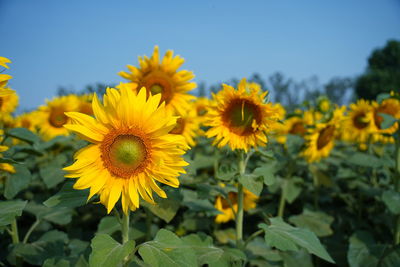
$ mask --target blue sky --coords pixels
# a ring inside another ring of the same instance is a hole
[[[208,1],[86,1],[71,0],[67,1],[41,0],[30,1],[16,0],[0,0],[0,55],[10,58],[13,62],[8,73],[15,77],[9,83],[20,95],[20,110],[34,108],[55,95],[59,86],[71,87],[79,91],[86,85],[98,82],[117,83],[124,80],[116,74],[128,64],[137,65],[137,55],[151,55],[154,45],[160,45],[161,54],[170,48],[187,60],[182,68],[194,71],[197,82],[204,81],[209,85],[234,78],[248,77],[255,72],[260,73],[264,79],[277,70],[299,81],[316,74],[323,83],[336,76],[354,76],[363,72],[369,55],[373,49],[384,46],[388,39],[400,39],[400,0],[363,1],[359,0],[311,1],[234,1],[230,0]]]

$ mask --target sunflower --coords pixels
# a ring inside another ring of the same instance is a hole
[[[197,97],[195,101],[193,102],[194,104],[194,108],[195,108],[198,120],[202,123],[205,120],[208,107],[210,106],[210,99],[205,97]]]
[[[186,143],[191,147],[194,147],[196,143],[194,139],[196,137],[199,130],[199,122],[196,111],[192,109],[193,110],[188,110],[185,114],[180,116],[179,117],[176,122],[176,126],[170,131],[170,134],[181,135],[185,138]]]
[[[40,121],[38,118],[40,117],[38,111],[31,111],[33,112],[25,113],[24,113],[20,115],[15,118],[15,127],[25,128],[30,130],[30,131],[34,132],[36,131],[36,127],[38,126]]]
[[[242,79],[238,86],[238,91],[229,85],[223,84],[223,89],[218,94],[213,95],[215,102],[209,109],[207,113],[207,120],[205,125],[211,127],[206,133],[207,138],[215,137],[214,144],[221,148],[228,143],[232,150],[238,149],[242,149],[247,152],[251,147],[265,146],[267,142],[267,138],[266,133],[273,129],[279,116],[278,111],[265,103],[265,98],[268,92],[262,92],[256,87],[249,87],[245,79]]]
[[[11,113],[15,110],[18,105],[18,104],[19,97],[13,90],[12,93],[3,95],[4,96],[0,96],[0,113]]]
[[[391,135],[397,131],[399,127],[398,122],[392,123],[394,124],[385,129],[382,129],[382,123],[384,119],[381,114],[387,114],[399,120],[400,118],[400,100],[393,98],[389,98],[384,100],[383,100],[381,104],[374,102],[372,104],[373,108],[374,124],[375,128],[374,132],[372,136],[372,141],[376,142],[389,143],[393,143],[395,139]]]
[[[91,103],[93,98],[93,94],[86,94],[78,96],[79,102],[78,108],[77,110],[78,112],[93,116],[93,111]]]
[[[166,111],[164,102],[160,106],[161,95],[149,95],[146,101],[146,88],[141,89],[137,95],[126,87],[119,91],[115,89],[107,89],[102,105],[95,94],[92,104],[95,118],[76,112],[68,112],[67,115],[73,122],[64,126],[92,144],[78,151],[74,157],[76,161],[69,167],[63,169],[70,173],[65,177],[79,178],[74,185],[74,189],[83,189],[90,188],[89,200],[95,194],[100,194],[100,201],[107,209],[108,214],[112,209],[121,196],[123,212],[127,213],[129,209],[134,210],[139,207],[139,195],[147,202],[154,204],[152,190],[163,199],[167,197],[164,191],[157,185],[155,181],[177,188],[179,184],[178,176],[186,171],[182,168],[188,164],[181,158],[187,147],[182,136],[168,133],[176,126],[176,117],[170,115]]]
[[[14,93],[14,91],[7,88],[6,88],[8,81],[9,80],[13,77],[7,74],[2,74],[0,70],[0,96],[7,95]],[[8,58],[2,57],[0,57],[0,66],[1,66],[8,69],[7,63],[11,63],[11,62]]]
[[[68,95],[55,98],[51,101],[47,101],[47,105],[39,107],[38,115],[40,122],[40,126],[39,133],[45,140],[49,140],[54,137],[61,135],[69,135],[69,131],[62,126],[70,121],[68,117],[65,114],[65,112],[73,111],[77,110],[79,103],[78,98],[74,95]]]
[[[349,113],[346,118],[343,126],[345,130],[342,135],[343,140],[350,142],[355,142],[360,144],[364,144],[368,142],[372,132],[374,129],[374,117],[373,108],[369,101],[361,99],[354,103],[350,104],[350,109]]]
[[[136,67],[129,65],[127,66],[130,72],[120,72],[119,75],[128,80],[130,80],[131,88],[137,92],[140,88],[145,87],[147,91],[147,95],[153,94],[161,94],[161,102],[165,101],[167,109],[170,109],[179,114],[182,114],[191,107],[189,101],[194,99],[194,96],[189,95],[187,92],[195,88],[196,88],[196,83],[189,81],[195,77],[192,72],[185,70],[178,70],[184,62],[184,59],[179,56],[173,56],[173,50],[168,50],[162,60],[160,62],[159,54],[159,50],[158,46],[155,46],[153,54],[149,59],[147,56],[139,57],[139,63],[140,67]]]
[[[340,127],[342,120],[345,107],[337,108],[333,111],[332,118],[328,122],[322,123],[317,123],[314,128],[308,130],[308,133],[305,137],[306,143],[306,147],[302,153],[302,155],[306,158],[309,163],[322,160],[320,158],[328,157],[330,153],[334,146],[336,136],[340,134]]]
[[[214,207],[222,213],[216,216],[215,221],[217,223],[225,223],[231,220],[235,219],[235,214],[238,209],[238,194],[235,192],[228,192],[228,200],[221,196],[217,196]],[[245,211],[247,211],[256,207],[256,201],[258,200],[258,196],[249,191],[244,187],[244,192],[243,207]]]

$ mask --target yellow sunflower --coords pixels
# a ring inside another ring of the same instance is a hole
[[[68,112],[67,116],[72,119],[72,124],[65,125],[66,128],[76,133],[84,139],[93,143],[77,152],[74,157],[76,161],[70,166],[63,169],[70,173],[65,177],[79,178],[74,185],[74,189],[83,189],[90,188],[89,200],[95,194],[100,194],[100,201],[107,209],[108,214],[112,209],[121,197],[123,211],[127,213],[129,209],[134,210],[139,207],[139,195],[146,201],[154,204],[152,190],[163,199],[167,197],[164,191],[157,185],[155,181],[177,188],[179,184],[178,176],[186,171],[182,168],[188,164],[181,158],[187,148],[181,135],[168,134],[176,125],[176,118],[167,113],[164,102],[160,105],[161,95],[149,95],[146,101],[146,89],[141,89],[137,95],[130,90],[124,88],[119,91],[115,89],[107,89],[102,105],[95,94],[92,104],[95,118],[78,112]]]
[[[47,101],[47,105],[39,107],[38,115],[40,122],[39,133],[45,140],[49,140],[54,137],[61,135],[69,135],[69,131],[62,126],[70,121],[68,117],[65,114],[65,112],[76,111],[78,107],[79,103],[78,98],[74,95],[68,95],[55,98],[51,101]]]
[[[15,110],[18,105],[18,104],[19,97],[13,90],[11,94],[6,94],[2,96],[0,96],[0,113],[11,113]]]
[[[372,141],[376,142],[389,143],[393,143],[395,139],[391,135],[397,131],[399,127],[398,121],[388,128],[382,130],[382,123],[384,119],[380,114],[387,114],[397,119],[400,119],[400,100],[393,98],[389,98],[384,100],[383,100],[381,104],[374,102],[372,103],[373,107],[374,124],[375,128],[374,132],[372,136]]]
[[[319,161],[324,157],[328,157],[330,153],[334,146],[336,136],[339,135],[345,107],[337,108],[333,111],[332,118],[328,122],[322,123],[317,123],[314,128],[308,130],[308,133],[305,137],[306,143],[306,147],[302,153],[302,155],[306,158],[308,162],[312,162]]]
[[[15,169],[14,166],[8,163],[0,163],[0,171],[3,171],[11,173],[15,173]],[[0,145],[0,153],[8,150],[8,147],[3,145]],[[4,133],[2,129],[0,129],[0,143],[2,143],[3,139],[3,135]],[[2,157],[1,153],[0,155],[0,159]]]
[[[205,125],[211,127],[206,133],[207,138],[215,137],[214,144],[221,148],[228,143],[232,150],[238,149],[242,149],[247,152],[251,147],[265,146],[267,142],[267,138],[266,133],[270,131],[276,126],[276,122],[279,116],[278,111],[265,103],[265,98],[268,92],[262,92],[256,87],[249,87],[245,79],[242,79],[238,86],[238,91],[231,86],[223,84],[223,89],[218,94],[213,95],[215,102],[209,109],[207,113],[207,120]]]
[[[194,102],[194,107],[196,111],[197,117],[200,122],[203,123],[206,117],[207,110],[210,105],[210,99],[205,97],[197,97],[195,101]]]
[[[179,114],[182,114],[191,107],[189,101],[195,98],[187,93],[196,87],[196,83],[189,81],[194,78],[194,74],[192,72],[185,70],[178,70],[184,62],[184,59],[179,56],[173,56],[173,50],[168,50],[162,60],[160,60],[158,46],[155,46],[153,54],[149,59],[147,56],[139,57],[139,63],[140,67],[136,67],[129,65],[127,66],[130,72],[120,72],[119,75],[128,80],[130,80],[131,88],[137,92],[140,88],[145,87],[147,91],[147,95],[153,94],[161,94],[161,102],[165,101],[167,109],[171,109]]]
[[[13,77],[7,74],[2,74],[0,70],[0,96],[12,94],[14,91],[7,88],[6,88],[8,81],[9,80]],[[0,66],[1,66],[8,69],[7,63],[11,63],[11,62],[8,58],[2,57],[0,57]]]
[[[345,129],[342,135],[343,140],[350,142],[355,142],[361,144],[369,143],[369,139],[374,128],[374,117],[373,108],[369,101],[361,99],[354,103],[350,104],[350,110],[344,122],[343,128]]]
[[[235,219],[235,214],[238,209],[238,194],[235,192],[228,192],[228,200],[221,196],[217,196],[214,207],[222,213],[217,215],[215,219],[215,223],[225,223],[231,220]],[[258,200],[258,196],[249,191],[245,187],[244,189],[243,210],[247,211],[256,207],[256,201]],[[232,209],[231,207],[232,204]]]
[[[93,94],[86,94],[78,96],[79,102],[78,108],[77,110],[78,112],[93,116],[93,111],[91,103],[93,98]]]
[[[19,127],[28,129],[33,132],[37,131],[36,130],[36,128],[39,124],[40,120],[40,115],[38,111],[31,111],[33,112],[25,113],[24,113],[20,115],[15,118],[15,127]]]
[[[179,116],[179,117],[176,122],[176,126],[170,131],[170,134],[181,135],[183,136],[186,142],[190,147],[194,147],[196,143],[194,139],[197,135],[197,133],[199,130],[199,123],[196,111],[192,109],[193,110],[189,110],[183,115]]]

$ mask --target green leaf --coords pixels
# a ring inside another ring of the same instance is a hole
[[[98,227],[97,234],[104,234],[111,235],[117,231],[120,231],[121,227],[119,222],[117,218],[114,216],[106,216],[101,219],[99,224]]]
[[[155,198],[156,205],[153,205],[147,202],[143,202],[143,206],[147,207],[151,212],[162,219],[167,223],[168,223],[174,218],[180,207],[181,202],[182,200],[182,196],[180,195],[178,190],[166,190],[166,191],[168,198],[161,198],[157,196]]]
[[[220,214],[220,213],[208,199],[199,199],[197,193],[191,190],[182,190],[184,197],[182,204],[188,207],[191,211],[198,212],[202,211],[211,213],[209,214],[211,215],[215,215]]]
[[[347,259],[350,267],[368,267],[377,266],[378,262],[378,259],[381,254],[383,250],[383,246],[376,245],[374,240],[373,240],[371,235],[368,232],[360,231],[354,234],[350,237],[349,242],[350,243],[347,255]]]
[[[330,256],[325,249],[321,244],[319,240],[314,233],[306,229],[296,228],[286,223],[280,218],[270,218],[271,225],[261,224],[258,226],[265,231],[265,240],[268,245],[272,246],[284,251],[290,250],[294,251],[298,251],[300,247],[305,248],[308,252],[313,254],[329,262],[334,263],[333,259]]]
[[[391,126],[398,120],[389,114],[383,113],[378,113],[379,116],[383,118],[383,120],[381,124],[381,129],[386,129],[391,127]]]
[[[150,241],[142,244],[139,249],[139,255],[143,258],[144,262],[154,267],[159,266],[165,267],[186,266],[197,266],[197,259],[195,251],[184,243],[182,240],[173,233],[165,229],[161,229],[157,234],[154,241]]]
[[[214,246],[213,247],[213,242],[212,238],[208,236],[204,236],[200,237],[200,236],[195,234],[191,234],[182,238],[182,241],[187,245],[191,247],[195,252],[197,256],[198,267],[199,266],[203,266],[204,264],[208,264],[215,261],[219,260],[224,252],[223,250]]]
[[[377,101],[379,104],[384,100],[391,97],[390,94],[391,93],[381,93],[377,95]]]
[[[130,254],[134,250],[135,246],[135,241],[131,240],[124,244],[123,245],[116,241],[110,236],[105,234],[97,234],[91,241],[92,252],[89,258],[89,266],[98,267],[118,266],[122,266],[124,258]]]
[[[68,182],[63,185],[63,186],[59,192],[45,201],[43,204],[48,207],[52,208],[53,207],[63,207],[72,208],[82,206],[86,203],[88,195],[88,190],[79,190],[73,189],[73,182]]]
[[[322,212],[315,212],[305,209],[302,214],[289,217],[289,221],[298,227],[308,229],[315,233],[317,236],[321,237],[328,236],[334,234],[330,226],[333,222],[334,218]]]
[[[16,172],[12,174],[9,174],[7,178],[5,188],[4,195],[7,199],[11,199],[15,197],[19,192],[25,189],[29,186],[31,179],[31,174],[30,172],[25,166],[21,165],[17,165],[15,166],[14,167]]]
[[[301,250],[297,251],[291,251],[281,252],[280,254],[283,259],[285,266],[307,267],[313,267],[314,265],[313,266],[311,255],[304,250]]]
[[[274,174],[274,165],[270,164],[269,164],[264,165],[264,166],[256,168],[253,172],[254,175],[262,176],[264,179],[264,184],[268,186],[272,185],[276,182],[276,178]]]
[[[239,177],[239,182],[247,189],[256,195],[259,196],[263,188],[263,177],[252,174],[244,174]]]
[[[211,267],[225,267],[238,266],[242,266],[243,261],[247,260],[246,254],[242,251],[238,249],[232,248],[223,248],[224,252],[222,256],[218,261],[212,262],[208,265]]]
[[[10,158],[0,157],[0,163],[16,164],[20,164],[21,163]]]
[[[8,130],[6,133],[7,135],[27,142],[31,144],[37,143],[40,141],[39,137],[32,133],[32,132],[25,128],[15,128]]]
[[[385,204],[392,214],[400,214],[400,193],[392,190],[386,190],[382,195],[382,199]]]
[[[216,175],[216,178],[224,181],[228,181],[233,179],[238,172],[237,169],[238,168],[234,165],[228,164],[224,164],[220,166],[219,167],[215,175]]]
[[[24,209],[27,203],[27,201],[17,200],[14,200],[10,201],[0,201],[0,226],[4,226],[10,224],[11,224],[15,217],[20,216],[21,216],[22,212]]]
[[[302,190],[301,184],[303,183],[303,179],[298,177],[292,177],[284,180],[283,185],[283,190],[286,190],[285,198],[288,202],[289,203],[293,203],[293,202],[300,194]]]
[[[45,260],[42,266],[43,267],[69,267],[70,265],[69,261],[65,260],[66,259],[61,259],[57,261],[55,258],[53,258]]]
[[[32,202],[31,202],[27,205],[25,210],[34,215],[39,219],[41,219],[61,225],[65,225],[71,222],[72,216],[72,210],[68,208],[60,207],[55,207],[51,208]]]
[[[318,168],[318,167],[314,165],[310,165],[309,168],[309,169],[312,174],[315,186],[320,186],[322,185],[328,187],[332,187],[333,185],[333,183],[329,176],[327,175],[319,169]]]
[[[376,157],[372,155],[360,152],[355,152],[346,160],[349,165],[353,165],[352,164],[361,166],[365,167],[369,167],[376,168],[381,166],[382,165],[379,159]]]
[[[48,164],[43,167],[40,168],[39,173],[47,187],[48,188],[52,188],[59,184],[60,183],[65,179],[64,177],[65,173],[62,169],[63,165],[67,160],[65,155],[64,154],[60,154],[53,160]]]

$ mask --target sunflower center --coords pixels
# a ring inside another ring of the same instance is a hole
[[[182,134],[184,132],[185,126],[186,123],[184,119],[180,118],[178,118],[176,124],[176,125],[170,132],[170,134]]]
[[[396,113],[392,111],[388,105],[381,105],[375,110],[374,115],[374,120],[375,124],[379,130],[380,128],[381,130],[381,125],[384,120],[384,118],[377,113],[379,113],[390,114],[388,115],[394,116],[395,114]]]
[[[4,98],[0,97],[0,109],[2,107],[3,103],[3,99]]]
[[[231,102],[223,114],[223,120],[225,124],[229,127],[231,131],[239,135],[247,135],[251,134],[255,131],[252,126],[254,119],[257,123],[261,123],[261,111],[259,107],[250,101],[246,99],[239,99],[231,101]]]
[[[140,134],[136,133],[131,129],[112,132],[105,136],[102,145],[101,143],[102,158],[104,165],[112,174],[118,177],[127,178],[143,170],[146,166],[150,156],[149,153],[149,149],[146,139]]]
[[[360,129],[364,129],[364,128],[368,127],[369,123],[370,122],[365,122],[365,120],[366,114],[364,113],[360,113],[358,114],[353,118],[353,122],[356,128]]]
[[[153,95],[157,94],[161,94],[161,99],[160,103],[164,102],[165,101],[167,105],[171,100],[173,96],[173,82],[169,76],[164,72],[160,71],[152,71],[144,77],[142,82],[140,85],[141,88],[143,85],[146,89],[148,94],[152,94]]]
[[[303,135],[307,132],[305,131],[307,131],[302,122],[297,122],[293,124],[289,132],[290,134]]]
[[[26,119],[23,119],[21,122],[22,127],[25,128],[29,129],[31,125],[31,124],[30,120]]]
[[[236,204],[237,202],[238,194],[234,192],[229,192],[228,195],[228,197],[232,205]],[[222,197],[221,202],[223,210],[224,209],[228,209],[230,208],[230,204],[227,199],[226,199]]]
[[[330,125],[320,130],[319,135],[317,141],[317,149],[319,150],[326,146],[329,142],[333,139],[335,131],[335,126],[331,125]]]
[[[65,115],[63,110],[59,109],[53,109],[50,114],[49,118],[49,122],[53,127],[57,128],[61,128],[68,121],[68,117]]]

